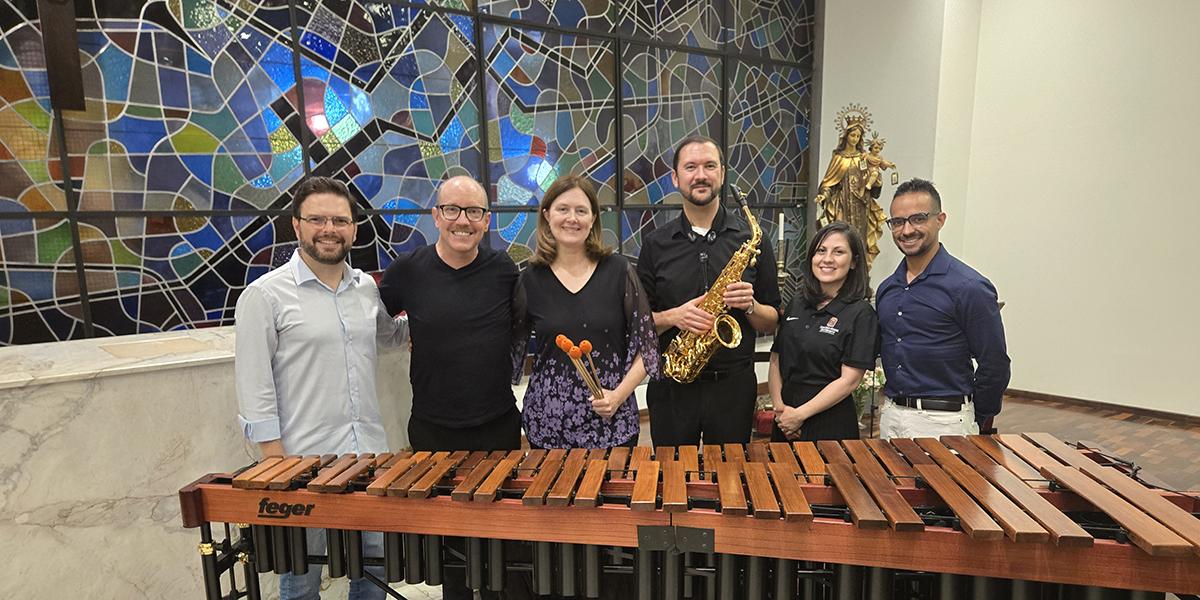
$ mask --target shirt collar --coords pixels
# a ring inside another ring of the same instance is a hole
[[[828,303],[825,307],[819,310],[835,316],[839,316],[843,309],[846,307],[847,303],[843,298],[835,298]]]
[[[290,261],[295,279],[298,286],[310,281],[316,281],[319,285],[324,285],[304,261],[300,256],[300,248],[294,250]],[[343,262],[343,274],[337,291],[341,291],[350,285],[357,283],[357,272],[349,267],[349,265]]]
[[[727,230],[741,231],[742,227],[741,222],[727,213],[729,212],[726,208],[722,207],[718,209],[709,231],[717,233]],[[681,213],[679,220],[680,225],[678,231],[673,235],[685,237],[693,233],[692,226],[685,213]]]

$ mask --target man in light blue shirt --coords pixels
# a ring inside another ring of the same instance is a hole
[[[289,262],[251,283],[239,296],[235,316],[236,330],[235,367],[240,424],[247,438],[258,444],[262,456],[361,453],[382,453],[388,450],[375,389],[376,344],[398,345],[407,338],[405,321],[390,318],[380,299],[373,277],[348,266],[345,261],[356,235],[356,206],[344,184],[326,177],[312,177],[300,183],[292,204],[292,222],[299,245]],[[303,575],[283,574],[280,581],[280,600],[308,600],[318,598],[321,570],[315,567]],[[351,583],[350,599],[384,598],[384,591],[362,578]],[[324,552],[324,530],[308,530],[309,552]],[[382,537],[365,534],[366,556],[382,556]]]

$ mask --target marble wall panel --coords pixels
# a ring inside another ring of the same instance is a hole
[[[254,448],[245,442],[237,426],[232,360],[192,366],[184,362],[177,368],[0,389],[0,539],[5,541],[0,597],[25,598],[200,598],[203,593],[198,550],[199,532],[182,528],[177,490],[205,473],[233,470],[254,460]],[[381,351],[378,389],[392,447],[407,446],[406,425],[411,401],[407,350]],[[274,596],[274,576],[263,577],[264,589]]]

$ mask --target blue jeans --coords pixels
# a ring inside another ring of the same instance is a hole
[[[323,569],[322,565],[310,565],[308,572],[302,576],[286,573],[279,577],[280,600],[318,600],[320,596],[320,586]],[[350,582],[348,600],[383,600],[386,596],[385,592],[366,578]],[[379,558],[383,556],[383,534],[376,532],[363,532],[363,556]],[[306,534],[309,553],[325,553],[326,533],[324,529],[308,529]],[[382,581],[384,577],[383,568],[370,566],[367,570]]]

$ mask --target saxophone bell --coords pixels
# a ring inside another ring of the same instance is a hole
[[[742,331],[735,318],[728,313],[724,313],[716,318],[713,328],[713,332],[716,338],[717,342],[726,348],[735,348],[740,345],[742,338]]]

